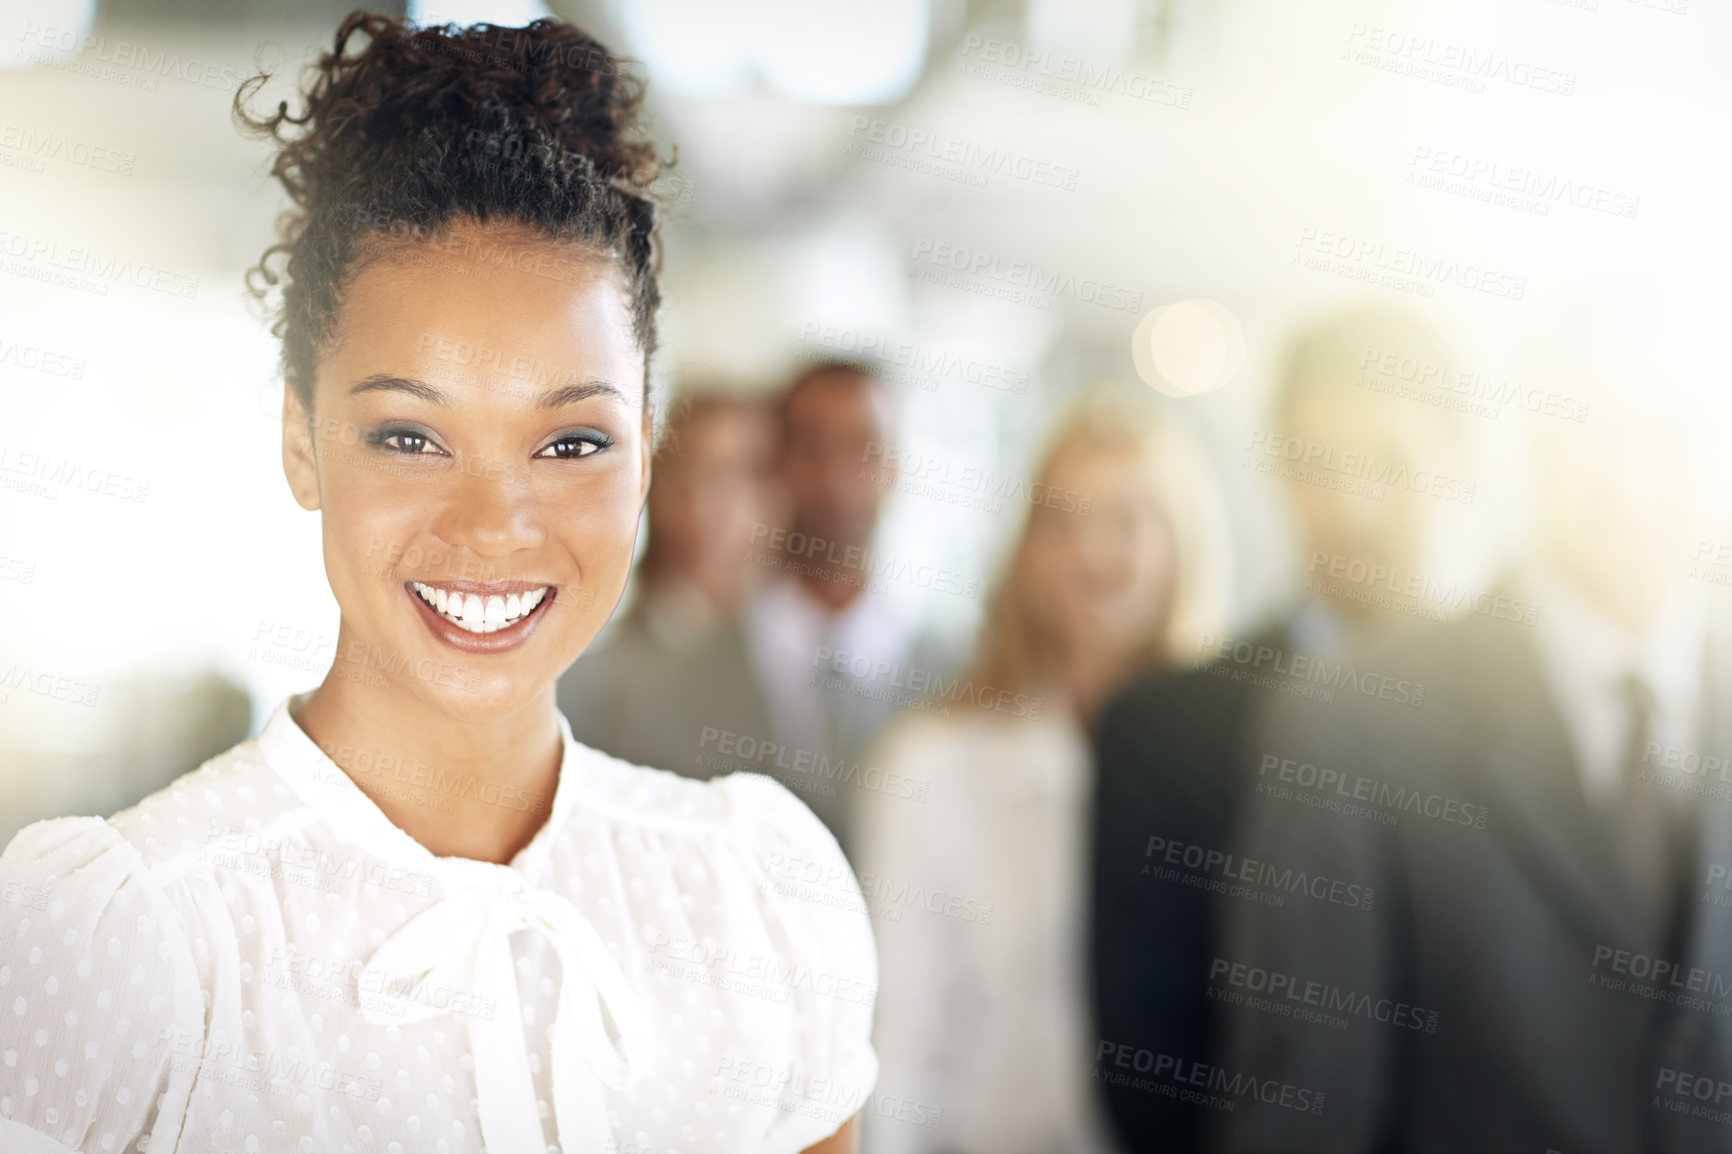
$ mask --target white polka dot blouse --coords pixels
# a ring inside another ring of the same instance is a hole
[[[281,704],[261,732],[123,814],[40,822],[20,832],[0,858],[0,1149],[10,1154],[81,1152],[363,1154],[695,1154],[712,1151],[797,1152],[824,1139],[866,1102],[878,1072],[870,1037],[878,977],[869,922],[855,877],[833,837],[800,801],[769,777],[744,773],[702,782],[621,762],[575,742],[563,721],[564,757],[548,821],[509,865],[435,856],[390,822],[289,716],[295,698]],[[441,785],[401,775],[436,800]]]

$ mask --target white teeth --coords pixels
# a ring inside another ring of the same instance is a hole
[[[533,611],[544,599],[550,587],[544,587],[529,593],[504,596],[491,596],[483,600],[480,596],[441,589],[419,582],[412,582],[412,586],[418,595],[448,621],[469,632],[483,634],[510,627]]]

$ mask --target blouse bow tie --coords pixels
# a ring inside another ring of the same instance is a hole
[[[379,947],[360,976],[362,1017],[374,1025],[404,1025],[455,1012],[467,1017],[483,1145],[490,1154],[521,1154],[546,1150],[529,1064],[509,937],[524,928],[544,934],[559,958],[561,973],[557,1010],[551,1029],[551,1080],[560,1147],[571,1154],[609,1149],[611,1138],[602,1086],[624,1090],[642,1076],[653,1053],[654,1036],[639,999],[591,923],[566,898],[545,889],[525,890],[516,874],[503,893],[491,886],[451,896],[413,917]],[[608,1035],[602,1011],[612,1019],[618,1042]],[[395,988],[406,980],[414,984],[404,993]]]

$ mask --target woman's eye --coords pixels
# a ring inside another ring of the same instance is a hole
[[[611,439],[600,439],[589,437],[569,436],[560,438],[553,442],[536,456],[546,458],[568,459],[588,456],[600,451],[611,443]]]
[[[439,451],[429,437],[411,430],[387,429],[375,434],[371,439],[374,444],[384,447],[394,452],[413,455]]]

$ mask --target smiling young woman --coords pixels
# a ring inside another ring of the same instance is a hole
[[[261,733],[114,818],[62,818],[25,829],[0,863],[0,1150],[18,1151],[682,1151],[852,1151],[857,1112],[877,1077],[869,1037],[877,971],[859,887],[832,836],[783,786],[749,773],[703,783],[617,761],[576,743],[555,704],[554,682],[591,641],[621,598],[647,488],[655,418],[649,371],[656,317],[655,152],[635,126],[642,91],[604,47],[569,25],[416,29],[382,16],[354,14],[313,69],[301,111],[245,112],[263,77],[236,97],[237,119],[279,146],[274,170],[296,206],[259,273],[282,288],[283,467],[295,501],[320,515],[326,572],[341,613],[336,662],[320,687],[282,702]]]

